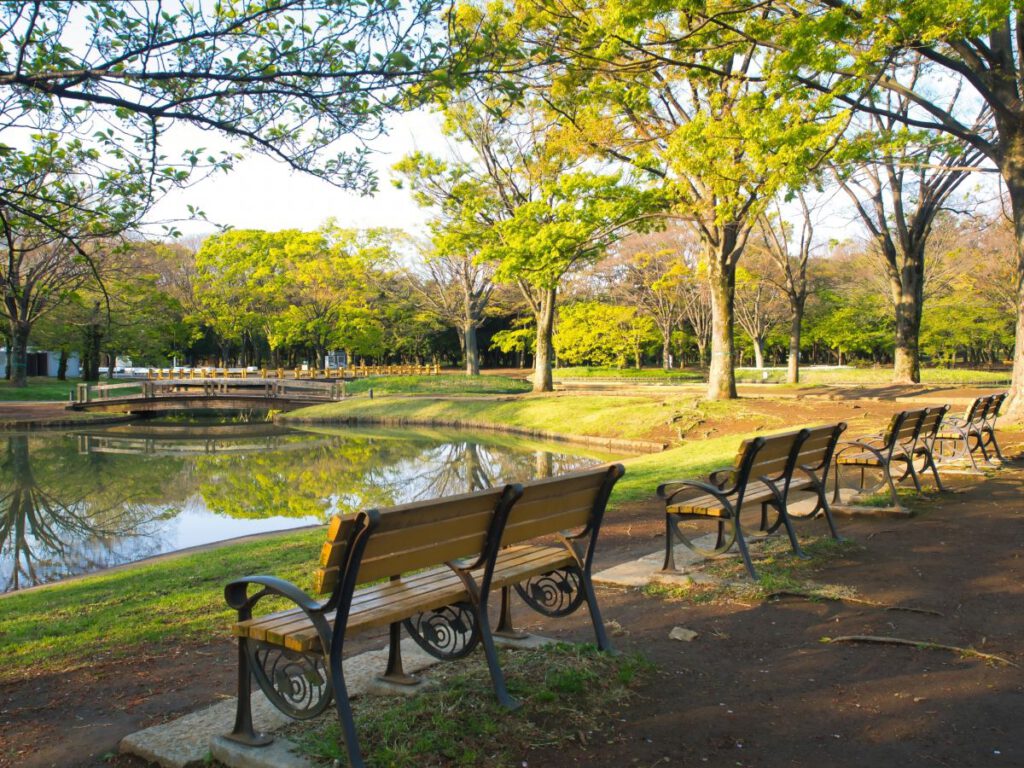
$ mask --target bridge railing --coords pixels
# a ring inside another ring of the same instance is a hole
[[[340,400],[345,396],[344,381],[320,381],[285,379],[192,379],[148,380],[114,384],[95,384],[81,383],[77,385],[77,402],[82,404],[116,398],[121,399],[150,399],[163,396],[191,393],[209,397],[240,395],[255,396],[269,399],[286,398],[329,401]]]
[[[85,403],[117,397],[146,397],[146,381],[135,381],[126,383],[108,384],[101,384],[79,383],[76,388],[76,402]]]

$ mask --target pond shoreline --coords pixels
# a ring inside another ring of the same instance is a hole
[[[574,435],[474,420],[402,417],[349,416],[323,418],[293,417],[280,413],[274,420],[282,425],[329,425],[407,427],[411,426],[476,430],[482,430],[525,437],[618,450],[634,453],[660,453],[669,448],[668,444],[652,441],[585,435]]]

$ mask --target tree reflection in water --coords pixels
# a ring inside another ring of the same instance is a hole
[[[206,425],[143,423],[76,435],[14,436],[6,438],[6,451],[0,446],[0,587],[4,592],[181,548],[259,531],[280,530],[325,520],[332,514],[344,514],[421,499],[472,492],[504,483],[559,474],[597,463],[598,459],[552,451],[544,445],[501,436],[472,436],[456,431],[366,430],[347,428],[288,429],[268,424]]]
[[[101,463],[79,461],[71,445],[51,442],[34,459],[27,434],[6,437],[6,453],[0,466],[0,590],[8,591],[55,580],[67,575],[95,570],[157,552],[161,548],[151,524],[163,515],[153,507],[134,504],[125,491],[131,484],[106,485]]]

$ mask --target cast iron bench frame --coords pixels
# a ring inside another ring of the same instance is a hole
[[[1004,459],[995,436],[995,424],[1003,403],[1007,397],[1007,392],[977,397],[961,417],[953,416],[946,419],[936,439],[939,445],[938,462],[943,463],[969,461],[974,470],[981,471],[974,457],[974,452],[980,450],[986,464],[997,463],[989,456],[988,448],[992,446],[996,457],[1001,463]],[[951,453],[947,455],[941,451],[946,443],[952,443]]]
[[[809,512],[794,517],[806,518],[823,513],[834,539],[841,540],[833,520],[827,496],[828,475],[839,436],[847,428],[845,423],[824,426],[744,440],[741,444],[733,467],[717,470],[709,474],[707,481],[691,480],[669,481],[658,486],[657,495],[665,501],[666,517],[666,548],[663,572],[676,572],[674,549],[676,537],[692,551],[705,557],[716,557],[728,551],[735,541],[752,580],[758,578],[750,558],[745,536],[768,535],[784,525],[796,557],[807,557],[799,545],[788,508],[790,494],[795,491],[813,491],[816,496],[815,507]],[[716,544],[710,549],[700,546],[683,534],[678,525],[680,520],[718,518]],[[761,503],[761,521],[759,532],[744,532],[739,514],[747,503]],[[768,507],[776,510],[775,522],[768,524]]]
[[[513,587],[531,607],[549,616],[564,616],[587,602],[599,648],[610,651],[590,577],[597,536],[611,490],[625,470],[617,465],[532,482],[522,509],[511,522],[509,516],[526,489],[520,483],[465,495],[403,505],[331,521],[317,576],[317,593],[331,596],[320,604],[293,585],[269,576],[246,577],[232,582],[224,589],[228,604],[239,612],[232,631],[239,639],[239,695],[234,729],[228,738],[253,746],[269,744],[273,738],[254,732],[249,699],[253,677],[275,707],[295,719],[309,719],[322,713],[334,701],[352,767],[363,765],[341,661],[346,633],[389,625],[389,657],[382,679],[402,685],[419,682],[404,673],[401,656],[401,627],[429,654],[444,660],[460,659],[482,643],[498,702],[510,709],[519,705],[507,692],[488,619],[488,596],[493,589],[502,589],[501,632],[512,633],[508,591]],[[292,601],[299,607],[251,619],[254,604],[271,593]],[[555,533],[560,540],[556,546],[525,545],[524,540]],[[561,530],[575,527],[582,529],[566,535]],[[261,589],[249,596],[251,584]]]
[[[945,490],[939,475],[934,453],[935,443],[949,405],[901,411],[894,414],[883,434],[864,435],[852,441],[841,441],[835,457],[835,484],[832,503],[839,502],[841,471],[843,466],[860,468],[860,478],[857,493],[875,493],[888,486],[893,508],[900,508],[897,485],[910,475],[918,494],[923,490],[919,475],[930,468],[939,491]],[[866,469],[878,469],[881,475],[879,483],[869,489],[865,489]],[[897,478],[891,469],[894,463],[903,464],[904,470]],[[923,461],[920,471],[914,466],[919,457]]]

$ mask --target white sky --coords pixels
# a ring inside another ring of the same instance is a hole
[[[343,191],[311,176],[289,170],[283,163],[261,155],[248,154],[232,171],[211,176],[188,188],[172,192],[155,206],[148,220],[155,224],[172,220],[184,235],[205,235],[214,231],[214,225],[229,225],[236,229],[260,229],[272,231],[293,228],[312,231],[333,216],[341,226],[354,228],[393,227],[415,232],[423,228],[430,212],[415,205],[408,190],[394,189],[390,167],[415,149],[447,157],[449,149],[437,116],[420,111],[394,117],[389,122],[389,134],[378,139],[372,146],[371,161],[377,170],[379,191],[371,198]],[[239,148],[222,138],[214,145],[210,135],[188,126],[178,125],[168,131],[161,151],[170,158],[176,158],[185,147],[201,147],[214,152]],[[189,220],[188,204],[204,211],[209,221]]]

